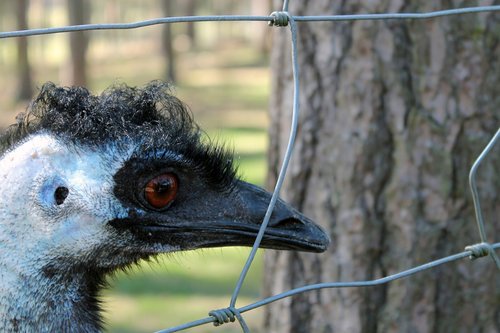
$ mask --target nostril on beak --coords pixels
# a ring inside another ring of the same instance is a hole
[[[275,228],[281,228],[292,229],[295,227],[299,227],[303,226],[303,222],[301,220],[291,217],[290,217],[278,221],[272,225]]]

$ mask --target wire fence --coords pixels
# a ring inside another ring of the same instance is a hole
[[[298,49],[297,42],[297,22],[342,21],[371,20],[413,20],[437,18],[445,16],[487,12],[500,11],[500,6],[482,6],[418,13],[394,13],[341,15],[295,16],[288,12],[289,0],[284,0],[282,11],[273,12],[270,16],[223,15],[211,16],[199,16],[167,17],[129,23],[99,24],[90,24],[26,30],[4,32],[0,32],[0,38],[22,37],[79,31],[121,29],[134,29],[154,25],[187,22],[257,21],[268,22],[270,26],[283,27],[289,26],[291,33],[292,66],[293,74],[293,104],[291,128],[287,146],[276,184],[265,216],[251,251],[238,279],[227,308],[210,311],[207,317],[171,328],[158,331],[157,333],[171,333],[210,323],[218,326],[224,323],[238,321],[243,332],[249,333],[250,329],[241,314],[276,301],[304,292],[327,288],[345,288],[377,286],[421,272],[448,263],[466,258],[475,259],[490,256],[500,271],[500,260],[495,250],[500,248],[500,243],[488,243],[481,209],[476,180],[477,171],[479,166],[490,152],[493,147],[500,139],[500,127],[470,169],[469,180],[480,239],[480,243],[466,246],[464,251],[391,275],[379,279],[362,281],[321,283],[309,285],[287,291],[242,307],[236,308],[236,302],[240,291],[263,237],[284,181],[292,153],[297,131],[299,115],[299,66],[297,60]]]

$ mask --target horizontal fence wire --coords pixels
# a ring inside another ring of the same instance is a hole
[[[228,308],[212,311],[208,317],[157,332],[160,333],[172,333],[209,323],[219,325],[225,322],[238,320],[244,333],[250,332],[241,314],[287,297],[308,291],[329,288],[369,287],[384,284],[448,263],[465,258],[474,259],[490,255],[500,270],[500,260],[494,251],[500,248],[500,243],[491,244],[487,242],[476,182],[477,169],[496,143],[500,140],[500,128],[496,133],[471,168],[469,178],[473,199],[477,223],[481,242],[467,247],[465,251],[452,255],[388,276],[373,280],[360,281],[322,283],[309,285],[287,291],[239,308],[234,307],[247,273],[252,263],[263,236],[281,189],[291,157],[297,130],[299,115],[299,67],[297,61],[297,22],[342,21],[373,20],[408,20],[429,19],[453,15],[459,15],[484,12],[500,11],[500,6],[482,6],[444,10],[421,13],[394,13],[339,15],[295,16],[288,13],[288,0],[284,0],[282,12],[275,12],[268,16],[230,15],[167,17],[128,23],[90,24],[25,30],[4,32],[0,32],[0,38],[26,37],[30,36],[81,31],[132,29],[162,24],[168,24],[186,22],[262,21],[277,26],[290,26],[291,35],[293,82],[293,100],[292,121],[288,143],[276,185],[274,190],[264,219],[251,251],[234,289]]]
[[[270,22],[274,20],[273,16],[233,15],[212,15],[210,16],[194,16],[166,17],[127,23],[87,24],[48,28],[33,29],[4,32],[0,32],[0,38],[25,37],[38,35],[42,35],[80,31],[133,29],[169,23],[202,22],[254,21],[259,21]],[[342,15],[302,16],[291,16],[296,22],[333,21],[377,20],[410,19],[428,19],[453,15],[485,12],[500,11],[500,6],[480,6],[420,13],[392,13],[370,14]]]
[[[453,262],[461,259],[473,257],[473,250],[466,250],[466,251],[455,254],[409,269],[389,276],[373,280],[361,281],[323,283],[313,284],[290,290],[239,308],[237,310],[242,313],[261,307],[282,299],[305,292],[322,289],[331,288],[371,287],[386,284],[390,282],[422,272],[444,264]],[[157,333],[170,333],[177,332],[205,324],[214,322],[214,317],[207,317],[202,319],[174,327],[156,332]],[[490,246],[495,250],[500,248],[500,243],[495,243]]]

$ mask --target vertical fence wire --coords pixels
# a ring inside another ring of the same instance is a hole
[[[242,285],[264,235],[265,230],[267,227],[284,181],[293,150],[294,145],[297,133],[297,129],[299,117],[299,68],[297,58],[297,30],[295,20],[286,14],[282,13],[280,14],[276,14],[276,16],[281,15],[282,19],[285,15],[290,23],[291,39],[291,50],[293,81],[293,103],[291,127],[287,146],[279,174],[272,196],[262,224],[253,246],[251,252],[239,278],[231,299],[230,306],[234,307]]]
[[[0,38],[5,38],[62,33],[74,31],[113,29],[134,29],[154,25],[184,22],[259,21],[267,21],[270,25],[283,26],[290,24],[291,38],[293,82],[293,97],[292,120],[289,138],[277,182],[265,215],[254,244],[240,275],[231,297],[228,308],[211,311],[208,317],[197,320],[174,327],[158,331],[162,333],[171,333],[210,323],[218,325],[231,321],[238,320],[243,332],[249,333],[250,331],[241,314],[284,298],[304,292],[326,288],[336,288],[367,287],[384,284],[448,263],[468,257],[473,259],[490,255],[500,270],[500,260],[494,250],[500,249],[500,243],[488,244],[480,203],[476,179],[477,169],[500,138],[500,128],[496,133],[477,159],[470,170],[469,179],[481,243],[476,244],[466,247],[465,251],[436,260],[401,272],[375,280],[325,283],[309,285],[287,291],[236,309],[236,302],[247,273],[250,268],[263,237],[284,180],[292,153],[297,131],[299,112],[299,68],[297,58],[298,51],[297,40],[297,22],[311,21],[315,22],[322,21],[386,20],[403,19],[427,19],[445,16],[474,13],[500,11],[500,6],[483,6],[462,8],[421,13],[391,13],[344,15],[294,16],[288,13],[289,0],[284,0],[282,11],[273,13],[269,16],[257,16],[235,15],[171,17],[160,18],[129,23],[101,24],[91,24],[4,32],[0,32]]]
[[[465,249],[475,250],[471,255],[471,260],[472,259],[490,254],[498,269],[500,269],[500,260],[494,250],[490,245],[487,238],[484,223],[484,221],[481,209],[479,196],[476,179],[477,171],[480,165],[500,138],[500,127],[496,133],[478,157],[471,168],[469,175],[469,183],[472,195],[476,220],[480,237],[481,243],[476,245],[473,247],[468,247]]]

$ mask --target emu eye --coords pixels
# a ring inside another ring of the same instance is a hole
[[[166,173],[156,177],[152,179],[145,185],[144,190],[144,196],[148,204],[157,209],[161,209],[165,208],[175,199],[178,189],[178,178],[172,173]]]
[[[57,205],[59,205],[63,204],[69,193],[69,189],[66,187],[57,187],[54,193],[54,198]]]

